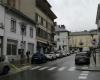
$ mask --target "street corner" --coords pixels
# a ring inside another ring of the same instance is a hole
[[[13,64],[11,64],[11,72],[14,73],[23,71],[31,68],[31,65],[27,65],[17,66]]]

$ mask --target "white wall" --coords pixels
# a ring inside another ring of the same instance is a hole
[[[11,13],[6,13],[5,20],[5,28],[6,26],[5,34],[6,38],[5,36],[5,52],[3,53],[8,54],[6,53],[7,49],[7,39],[17,40],[18,42],[18,47],[17,45],[18,49],[21,48],[20,43],[22,40],[22,36],[20,32],[21,32],[20,25],[19,23],[22,22],[26,22],[20,18],[17,18],[19,17],[15,15],[10,12]],[[34,45],[34,54],[36,51],[36,30],[35,25],[33,25],[27,22],[26,31],[26,36],[24,36],[24,41],[26,42],[26,46],[25,53],[28,49],[28,43],[33,43]],[[11,18],[14,18],[16,21],[16,33],[10,31],[11,25]],[[33,27],[33,38],[30,37],[30,27]],[[14,58],[15,60],[15,58],[18,59],[19,59],[19,56],[17,52],[17,55],[13,56],[13,55],[8,56],[11,58]]]
[[[59,32],[59,35],[55,35],[54,39],[57,43],[57,47],[54,49],[58,50],[59,49],[59,45],[60,46],[66,45],[65,50],[66,51],[68,51],[69,50],[68,45],[68,32]],[[58,37],[60,40],[61,41],[57,41]],[[64,42],[63,43],[63,41],[64,41]],[[63,50],[63,49],[62,48],[62,50]]]

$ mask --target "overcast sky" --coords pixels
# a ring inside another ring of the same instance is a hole
[[[85,30],[96,29],[97,27],[95,23],[97,10],[98,3],[100,3],[100,0],[48,0],[51,5],[52,5],[52,9],[57,16],[58,18],[56,20],[58,24],[63,24],[67,27],[65,28],[71,31],[80,31]]]

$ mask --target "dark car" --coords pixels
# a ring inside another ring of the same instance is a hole
[[[47,62],[47,59],[45,55],[40,53],[37,53],[33,54],[33,55],[31,59],[31,64],[37,63],[38,64]]]
[[[76,53],[75,60],[75,64],[77,65],[84,64],[89,65],[90,63],[90,57],[89,57],[87,52],[81,52],[77,54]]]

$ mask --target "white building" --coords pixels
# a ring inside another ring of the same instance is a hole
[[[69,45],[68,40],[69,42],[68,37],[69,31],[66,30],[64,25],[59,26],[61,25],[57,25],[55,29],[56,33],[56,35],[54,37],[54,41],[56,42],[56,46],[55,49],[58,50],[64,51],[67,52],[69,51]]]
[[[35,24],[36,26],[35,22],[30,19],[19,11],[13,8],[13,9],[9,7],[2,5],[0,5],[0,55],[7,55],[11,61],[11,59],[19,60],[20,56],[19,57],[18,51],[19,49],[24,48],[24,54],[28,51],[32,52],[31,53],[31,55],[36,52],[36,29]],[[24,31],[23,33],[22,31],[22,26],[24,30]],[[24,44],[22,48],[22,40]],[[23,35],[22,37],[22,32],[23,34]]]

